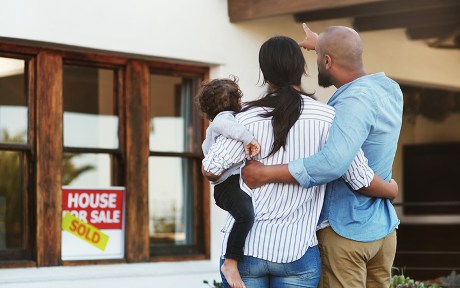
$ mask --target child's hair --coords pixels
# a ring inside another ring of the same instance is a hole
[[[241,104],[240,100],[243,95],[237,83],[238,78],[232,75],[228,78],[221,78],[203,82],[201,87],[196,97],[196,103],[201,111],[205,116],[208,119],[212,121],[221,111],[230,111],[239,112],[241,109]]]

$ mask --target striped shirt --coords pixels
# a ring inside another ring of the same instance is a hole
[[[316,230],[323,202],[326,185],[321,185],[309,188],[303,188],[296,184],[270,183],[255,189],[250,189],[241,181],[241,188],[252,197],[255,214],[255,222],[246,239],[244,250],[243,254],[273,262],[282,263],[292,262],[302,257],[309,247],[317,245]],[[286,164],[293,160],[310,156],[321,150],[325,144],[335,113],[333,108],[302,95],[304,105],[303,110],[298,120],[289,131],[285,147],[268,157],[274,140],[271,119],[258,116],[270,109],[257,107],[238,114],[236,118],[252,133],[261,146],[261,152],[254,158],[266,165],[279,164]],[[202,162],[206,170],[218,175],[230,167],[243,161],[246,156],[241,142],[221,136],[211,148]],[[374,172],[367,166],[367,160],[361,151],[344,176],[345,180],[355,189],[370,185]],[[229,215],[223,229],[224,237],[221,255],[225,254],[227,240],[234,222],[233,218]]]

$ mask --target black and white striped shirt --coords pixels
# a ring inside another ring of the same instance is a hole
[[[295,184],[270,183],[255,189],[250,189],[241,181],[241,188],[252,197],[255,213],[255,222],[245,241],[244,254],[273,262],[282,263],[292,262],[302,257],[309,247],[317,245],[316,230],[323,202],[326,185],[315,186],[307,189]],[[286,164],[293,160],[307,157],[316,153],[324,146],[335,115],[333,108],[302,95],[304,104],[303,110],[298,120],[289,131],[286,146],[267,158],[273,143],[273,130],[271,118],[264,118],[258,115],[265,113],[269,108],[256,108],[240,113],[236,117],[254,136],[261,145],[261,152],[255,158],[266,165],[279,164]],[[203,161],[206,170],[218,175],[230,167],[241,164],[246,156],[244,152],[242,143],[222,136],[218,138]],[[367,165],[367,160],[361,150],[343,178],[355,189],[369,186],[373,176],[373,172]],[[228,236],[234,222],[233,218],[229,215],[223,229],[224,237],[222,248],[222,256],[225,252]]]

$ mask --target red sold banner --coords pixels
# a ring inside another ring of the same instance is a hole
[[[88,189],[67,187],[63,187],[62,192],[62,207],[63,215],[68,212],[83,221],[90,224],[99,229],[122,229],[123,218],[123,189]]]

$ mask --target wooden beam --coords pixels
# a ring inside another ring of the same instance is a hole
[[[458,6],[435,8],[437,9],[429,9],[417,10],[406,12],[401,12],[389,14],[366,16],[355,18],[353,25],[357,31],[367,31],[383,29],[402,28],[425,27],[428,25],[460,25],[460,5],[456,5]]]
[[[333,0],[264,0],[266,1],[258,0],[228,0],[228,11],[231,22],[236,22],[255,19],[264,17],[284,15],[296,13],[302,11],[312,11],[326,9],[331,9],[345,7],[353,5],[368,3],[382,2],[387,0],[343,0],[339,1]]]
[[[427,23],[428,26],[413,27],[406,29],[406,33],[409,39],[414,40],[426,39],[431,38],[442,38],[450,36],[459,26],[454,24],[440,25],[431,25]]]
[[[460,1],[456,0],[388,0],[384,1],[376,2],[334,8],[328,7],[324,9],[315,11],[306,11],[294,14],[294,18],[298,23],[322,20],[353,17],[358,17],[378,15],[388,15],[397,13],[435,9],[442,8],[457,7],[460,5]]]
[[[36,256],[37,266],[56,266],[61,264],[61,237],[62,223],[61,219],[62,201],[61,181],[62,153],[62,114],[62,59],[60,55],[52,52],[43,51],[37,55],[37,70],[36,77],[37,81],[36,110],[37,131],[36,146],[36,184],[37,214],[36,218],[37,228],[36,239],[37,243]]]
[[[150,254],[149,249],[149,241],[148,226],[149,220],[148,189],[149,129],[149,68],[144,62],[138,61],[128,61],[126,71],[126,83],[125,87],[126,95],[125,115],[126,127],[126,169],[125,176],[126,198],[126,223],[125,242],[126,260],[129,262],[136,262],[149,261]]]

